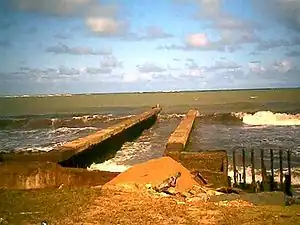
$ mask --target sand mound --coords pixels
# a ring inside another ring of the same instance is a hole
[[[154,186],[158,185],[168,178],[175,175],[178,171],[182,174],[178,179],[176,185],[175,190],[181,192],[187,191],[187,190],[192,188],[193,186],[198,184],[192,177],[188,169],[184,167],[179,163],[169,157],[162,157],[160,158],[151,160],[144,163],[138,164],[132,167],[120,174],[116,177],[104,185],[103,187],[113,185],[135,185],[139,186],[141,185],[145,186],[146,184],[150,184]]]

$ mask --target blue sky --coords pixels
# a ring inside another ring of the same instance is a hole
[[[163,0],[159,1],[143,0],[104,1],[90,0],[2,0],[0,4],[0,95],[66,93],[153,91],[222,89],[275,87],[300,87],[300,82],[300,19],[300,0]]]

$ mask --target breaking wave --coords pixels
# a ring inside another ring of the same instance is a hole
[[[9,129],[22,129],[26,130],[39,129],[49,128],[54,129],[65,127],[73,128],[94,127],[101,127],[105,123],[113,121],[117,121],[125,119],[131,117],[132,115],[120,117],[114,117],[111,113],[106,115],[91,115],[75,116],[64,118],[44,118],[40,116],[34,117],[29,117],[31,116],[19,118],[0,118],[0,130]]]
[[[243,124],[253,126],[295,126],[300,125],[300,114],[277,113],[269,111],[259,111],[254,113],[239,112],[231,113],[222,113],[204,114],[200,114],[198,117],[201,123],[208,124],[215,124],[236,125],[241,125]]]
[[[109,161],[105,161],[104,163],[98,164],[94,163],[90,165],[87,169],[91,171],[97,170],[102,171],[119,172],[123,172],[132,166],[128,165],[124,165],[115,163],[117,162]]]
[[[106,114],[102,115],[97,114],[95,115],[81,115],[75,116],[71,115],[62,117],[57,117],[33,116],[0,118],[0,130],[7,129],[24,129],[24,130],[48,128],[55,129],[63,127],[72,127],[76,128],[89,127],[94,127],[101,128],[104,123],[126,119],[132,117],[133,115],[120,116],[116,117],[111,114]],[[242,125],[243,124],[254,126],[267,126],[271,125],[278,126],[287,126],[300,125],[300,114],[274,113],[270,111],[260,111],[253,113],[242,112],[222,113],[199,114],[197,118],[200,123],[209,124]],[[184,118],[186,114],[159,114],[159,120],[163,121],[167,120],[180,119]]]
[[[286,126],[300,125],[300,114],[294,114],[296,115],[284,113],[274,113],[270,111],[259,111],[253,114],[244,113],[240,112],[241,113],[235,113],[236,117],[241,119],[244,124],[257,126],[262,125]]]

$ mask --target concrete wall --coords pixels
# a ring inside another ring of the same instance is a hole
[[[48,162],[40,162],[36,161],[29,164],[22,162],[10,162],[0,163],[0,189],[29,189],[52,188],[56,188],[62,185],[67,187],[70,186],[93,186],[102,185],[112,179],[120,173],[101,171],[89,171],[85,169],[68,168],[64,168],[60,166],[56,163]]]

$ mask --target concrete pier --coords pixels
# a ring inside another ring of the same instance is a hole
[[[205,179],[205,182],[215,187],[227,186],[228,182],[228,162],[227,155],[226,151],[220,150],[215,150],[200,152],[189,152],[185,151],[185,148],[188,143],[189,138],[191,134],[192,130],[198,111],[196,110],[190,110],[186,115],[186,116],[180,123],[173,133],[169,137],[164,154],[164,155],[169,156],[175,160],[179,162],[193,173],[196,179],[198,175],[201,180]]]
[[[174,159],[177,158],[178,160],[178,154],[185,149],[186,145],[187,145],[190,134],[192,130],[193,125],[198,112],[197,110],[189,110],[185,117],[180,123],[173,133],[170,136],[166,145],[165,155],[171,156],[172,155]]]
[[[85,160],[89,155],[93,158],[99,156],[107,155],[107,151],[113,149],[112,153],[115,153],[122,145],[126,141],[136,138],[143,130],[152,126],[161,110],[159,107],[154,107],[148,111],[130,118],[117,124],[101,130],[95,133],[66,143],[49,152],[35,153],[30,153],[2,154],[1,158],[3,162],[12,161],[44,161],[60,163],[64,166],[77,167],[87,167],[89,162],[85,162],[80,165],[73,165]]]
[[[154,124],[161,109],[160,107],[155,107],[150,110],[138,115],[132,117],[115,125],[99,131],[95,133],[67,143],[47,153],[24,153],[0,154],[0,189],[35,189],[49,187],[58,187],[62,185],[67,186],[91,186],[102,185],[115,177],[119,173],[103,171],[88,171],[86,168],[94,162],[99,163],[113,157],[116,153],[126,141],[131,141],[138,137],[144,130],[149,128]]]
[[[119,144],[122,144],[127,140],[129,140],[135,136],[131,131],[136,127],[137,136],[145,129],[149,128],[155,122],[158,115],[162,108],[155,107],[150,110],[143,113],[139,115],[134,116],[122,122],[115,125],[99,131],[95,133],[73,141],[69,142],[58,148],[50,152],[50,154],[55,156],[58,162],[63,162],[75,156],[79,155],[83,156],[84,152],[89,151],[96,147],[102,143],[105,143],[109,139],[113,139],[115,138],[120,140],[114,140],[114,142],[123,142]],[[129,131],[130,135],[125,135],[125,137],[120,138],[121,134]],[[105,149],[99,149],[100,151]],[[102,154],[99,151],[98,154]]]

